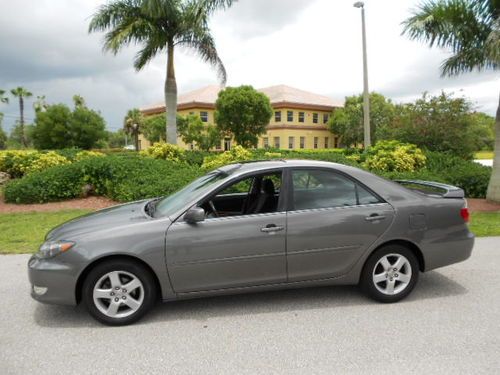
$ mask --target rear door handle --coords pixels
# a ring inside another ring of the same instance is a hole
[[[375,213],[365,217],[366,222],[367,221],[373,221],[382,220],[386,218],[384,215],[376,214]]]
[[[269,224],[264,227],[260,228],[261,232],[267,233],[281,231],[285,228],[281,226],[277,226],[274,224]]]

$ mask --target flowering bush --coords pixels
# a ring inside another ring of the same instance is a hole
[[[13,178],[22,177],[33,162],[39,158],[40,154],[39,152],[30,150],[10,150],[6,151],[0,151],[0,171],[7,173]]]
[[[24,174],[29,174],[35,172],[40,171],[59,165],[69,164],[71,162],[65,157],[60,155],[54,151],[51,151],[46,153],[37,153],[36,157],[32,160],[30,164],[23,166],[23,170]]]
[[[380,141],[375,146],[368,149],[362,165],[370,170],[374,170],[388,172],[394,171],[401,172],[407,171],[412,172],[425,167],[426,161],[426,157],[418,147],[412,144],[402,143],[395,141]]]
[[[234,147],[230,151],[226,151],[216,156],[211,156],[205,157],[202,165],[202,169],[209,170],[215,169],[222,166],[233,163],[241,161],[250,160],[252,157],[252,153],[246,149],[239,145]]]
[[[171,160],[169,161],[179,162],[184,161],[185,150],[180,147],[176,145],[169,144],[164,142],[157,142],[150,147],[144,150],[139,153],[143,156],[151,157],[156,159]]]
[[[106,155],[102,153],[95,151],[90,151],[84,150],[76,153],[75,160],[78,161],[89,158],[94,157],[103,157]]]

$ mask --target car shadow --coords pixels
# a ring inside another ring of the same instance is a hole
[[[297,312],[324,308],[335,309],[349,306],[368,305],[376,303],[363,295],[356,286],[336,286],[334,287],[317,287],[225,296],[212,297],[159,304],[143,319],[136,324],[148,324],[159,322],[186,320],[197,320],[202,322],[215,317],[263,314],[281,312]],[[90,327],[101,326],[88,315],[83,306],[72,307],[56,306],[37,304],[34,313],[35,322],[39,325],[45,327]],[[462,295],[469,292],[464,286],[436,271],[432,271],[421,275],[418,285],[409,297],[399,304],[410,303],[422,300]]]

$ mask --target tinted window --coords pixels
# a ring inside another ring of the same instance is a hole
[[[294,170],[292,173],[293,189],[293,202],[295,210],[347,206],[357,205],[356,192],[356,187],[354,182],[336,173],[323,170]]]
[[[381,203],[380,199],[362,187],[358,184],[357,186],[358,198],[358,203],[362,205],[363,204],[372,204]]]

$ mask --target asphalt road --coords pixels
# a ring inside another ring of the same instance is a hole
[[[27,255],[0,256],[0,374],[241,374],[423,374],[500,374],[500,237],[478,239],[472,256],[468,261],[422,275],[419,284],[408,299],[397,304],[385,305],[372,302],[361,295],[355,287],[337,287],[306,289],[186,301],[160,305],[141,322],[133,326],[113,328],[102,326],[92,320],[83,309],[43,305],[31,300],[26,273]]]

